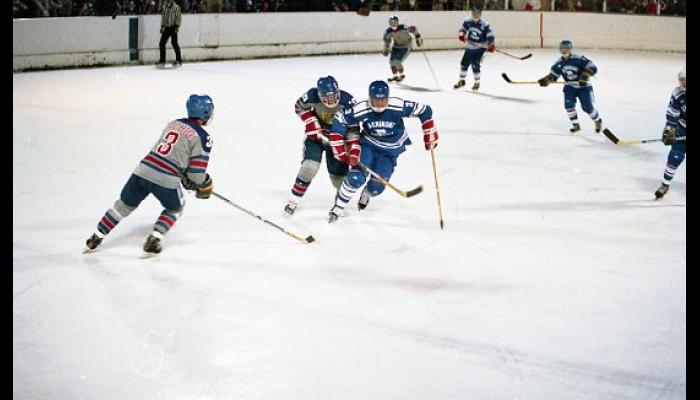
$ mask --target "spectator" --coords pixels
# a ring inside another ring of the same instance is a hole
[[[648,0],[646,7],[646,13],[649,15],[657,15],[657,8],[658,6],[654,0]]]
[[[623,4],[623,0],[611,0],[608,7],[609,11],[609,12],[616,13],[624,12]]]
[[[581,0],[577,0],[575,5],[574,6],[574,11],[579,12],[584,11],[584,8],[582,3]]]
[[[484,9],[489,10],[503,10],[503,1],[501,0],[486,0]]]

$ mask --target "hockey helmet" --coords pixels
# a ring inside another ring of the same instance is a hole
[[[387,83],[383,81],[379,80],[371,83],[369,87],[369,101],[371,109],[375,112],[380,113],[384,111],[388,107],[389,93],[389,87]]]
[[[684,65],[683,67],[679,73],[678,74],[679,86],[680,84],[681,90],[685,91],[686,87],[686,68]]]
[[[562,40],[559,45],[559,50],[563,57],[567,58],[571,55],[573,46],[572,42],[569,40]]]
[[[319,78],[317,82],[317,91],[322,103],[328,107],[334,107],[338,105],[340,98],[340,93],[337,81],[336,82],[335,78],[329,75],[329,76]]]
[[[480,21],[481,13],[481,8],[477,6],[471,8],[471,12],[472,18],[478,21],[479,19]]]
[[[210,96],[206,95],[198,95],[194,94],[190,95],[186,103],[186,107],[188,115],[188,117],[200,119],[205,121],[205,124],[213,119],[214,104]]]
[[[394,15],[389,18],[389,23],[390,27],[394,28],[398,27],[399,24],[399,20],[398,16]]]

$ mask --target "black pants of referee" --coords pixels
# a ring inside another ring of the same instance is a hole
[[[177,41],[177,33],[174,31],[176,27],[164,27],[159,44],[160,54],[159,63],[164,65],[166,56],[166,51],[165,46],[169,38],[171,38],[171,43],[175,52],[176,56],[176,62],[182,63],[181,54],[180,48]]]

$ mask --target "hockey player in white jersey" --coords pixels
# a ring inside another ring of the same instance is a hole
[[[153,194],[164,208],[153,227],[143,246],[144,252],[152,254],[160,253],[163,236],[170,230],[180,215],[185,203],[182,188],[196,191],[196,198],[208,199],[213,191],[213,182],[206,170],[213,143],[211,136],[202,128],[212,121],[214,108],[213,100],[207,95],[190,95],[186,103],[188,117],[174,120],[167,124],[159,138],[149,152],[136,167],[121,191],[120,197],[98,222],[97,229],[86,241],[86,252],[95,250],[122,219],[130,215],[149,194]]]

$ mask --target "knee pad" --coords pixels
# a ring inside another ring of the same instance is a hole
[[[363,185],[366,179],[365,175],[364,175],[359,171],[353,171],[348,174],[346,178],[348,185],[354,188],[355,189],[357,189]]]
[[[136,209],[136,207],[132,207],[127,205],[120,199],[116,201],[114,205],[114,209],[123,217],[127,216]]]
[[[337,189],[339,189],[345,177],[343,176],[335,175],[331,174],[329,175],[332,185]]]
[[[380,194],[385,190],[385,186],[377,181],[373,179],[371,179],[367,185],[366,191],[370,194],[370,196],[374,197]]]
[[[297,177],[302,180],[306,182],[311,182],[317,173],[320,167],[320,163],[321,162],[309,159],[305,159],[302,163]]]
[[[678,167],[681,164],[685,157],[685,153],[675,149],[672,149],[669,154],[668,161],[668,163],[674,166],[674,167]]]

